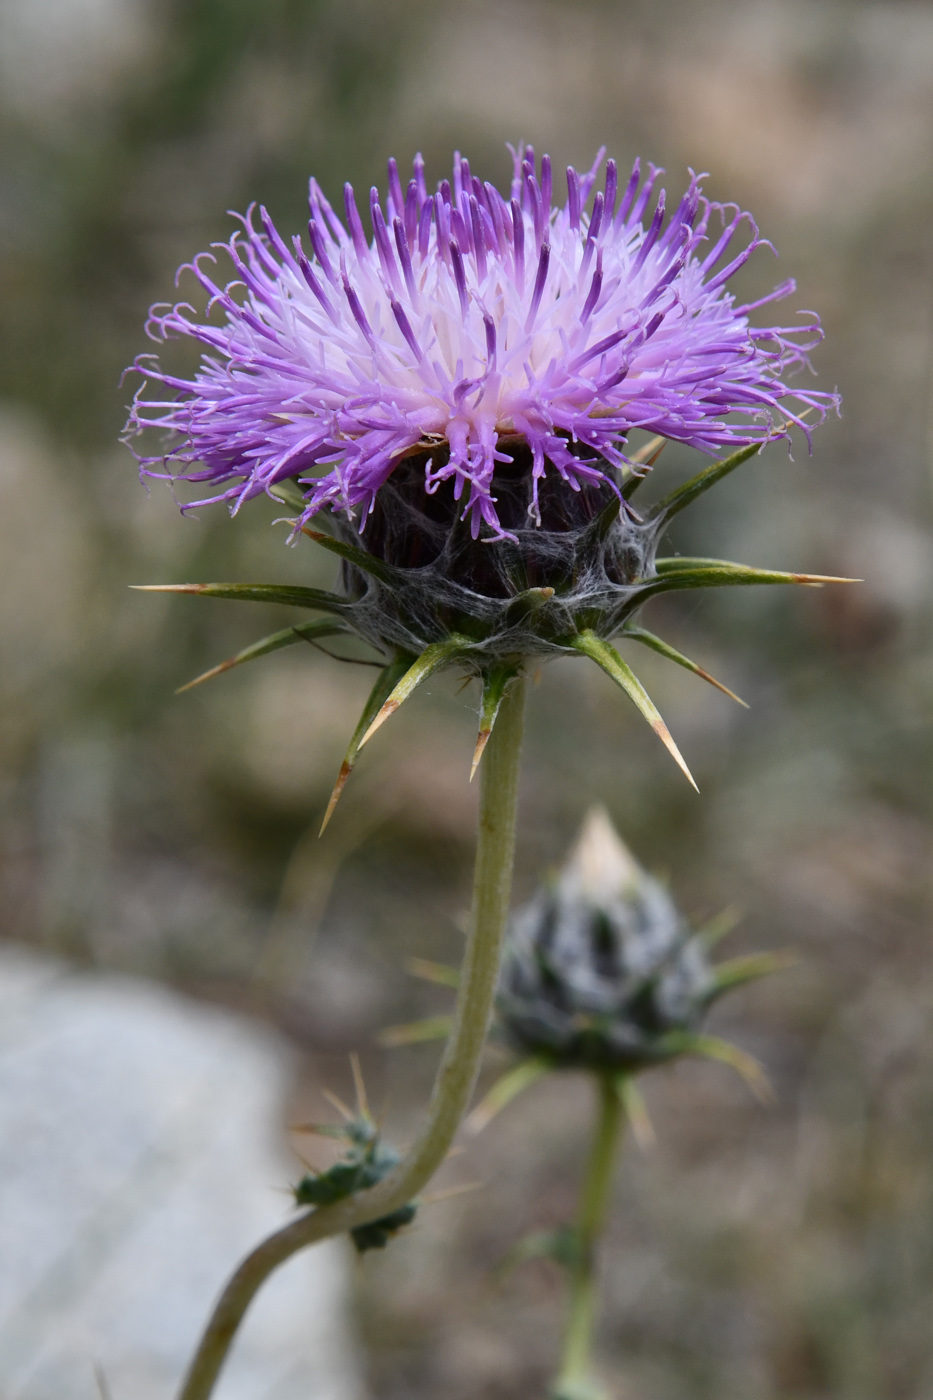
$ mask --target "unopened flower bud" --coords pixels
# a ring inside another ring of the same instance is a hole
[[[577,844],[553,883],[542,889],[513,919],[499,991],[499,1017],[509,1037],[521,1048],[565,1067],[633,1071],[681,1053],[683,1033],[695,1033],[718,986],[702,940],[686,923],[664,886],[642,869],[616,833],[604,808],[589,813]]]

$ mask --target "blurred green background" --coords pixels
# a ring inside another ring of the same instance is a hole
[[[603,800],[641,861],[668,876],[684,909],[699,921],[732,904],[745,913],[729,948],[795,947],[800,966],[733,999],[716,1026],[763,1059],[777,1102],[763,1109],[719,1068],[686,1066],[646,1081],[659,1146],[625,1160],[607,1255],[601,1364],[618,1397],[660,1400],[923,1400],[933,1394],[933,1107],[931,478],[933,358],[933,5],[896,0],[724,0],[698,4],[534,0],[7,0],[0,11],[0,284],[0,900],[2,936],[155,978],[277,1023],[306,1056],[296,1104],[348,1081],[347,1051],[357,1047],[393,1134],[403,1140],[430,1085],[433,1050],[378,1051],[378,1028],[444,1007],[404,973],[406,954],[457,960],[468,893],[475,794],[467,785],[477,697],[445,677],[412,700],[365,753],[324,842],[314,834],[370,673],[297,648],[176,699],[175,686],[278,624],[282,612],[129,593],[129,583],[217,578],[328,582],[332,572],[309,543],[289,550],[272,505],[256,501],[233,523],[219,507],[182,520],[167,488],[140,489],[130,455],[116,443],[132,388],[119,374],[141,349],[148,303],[170,297],[175,266],[232,228],[225,211],[264,201],[282,231],[301,230],[309,173],[335,198],[347,177],[364,190],[421,148],[433,182],[460,147],[487,178],[506,179],[508,139],[585,167],[603,142],[625,167],[637,153],[665,166],[670,193],[680,194],[688,166],[710,171],[707,193],[751,207],[782,258],[760,252],[743,275],[743,290],[797,276],[798,304],[821,312],[827,340],[814,356],[821,386],[843,390],[843,416],[817,431],[813,458],[775,444],[678,522],[672,543],[681,551],[863,578],[853,590],[746,592],[651,604],[658,628],[752,703],[748,713],[654,656],[638,665],[701,785],[698,799],[624,699],[589,665],[547,666],[531,698],[516,895],[522,899],[571,838],[589,802]],[[371,1387],[386,1400],[538,1395],[554,1358],[561,1283],[544,1262],[501,1280],[492,1270],[524,1231],[558,1223],[570,1213],[590,1107],[587,1083],[568,1076],[536,1088],[448,1170],[449,1183],[481,1178],[485,1189],[422,1212],[422,1223],[356,1276]],[[669,450],[656,489],[697,467],[689,451]]]

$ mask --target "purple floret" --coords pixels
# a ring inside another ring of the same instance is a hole
[[[312,178],[307,249],[296,236],[289,248],[261,207],[222,248],[233,264],[236,278],[221,288],[204,269],[205,253],[188,266],[210,296],[203,319],[188,303],[153,307],[146,330],[155,341],[190,337],[205,347],[194,378],[173,377],[152,354],[135,361],[145,378],[129,414],[128,440],[149,428],[169,429],[172,445],[158,456],[138,454],[143,475],[210,483],[211,493],[190,506],[225,500],[234,508],[288,478],[297,480],[307,500],[302,522],[326,506],[366,517],[380,488],[403,455],[428,452],[427,488],[451,478],[476,536],[484,522],[500,538],[493,474],[519,440],[531,449],[535,485],[551,469],[573,489],[605,478],[605,463],[624,469],[626,436],[637,427],[713,454],[787,435],[806,408],[824,417],[836,395],[787,387],[786,373],[803,366],[822,333],[812,312],[796,327],[752,327],[748,313],[795,291],[791,280],[749,305],[736,306],[725,284],[764,241],[749,213],[703,199],[696,176],[666,225],[664,190],[649,212],[659,170],[652,166],[643,183],[638,160],[621,192],[614,161],[606,162],[605,187],[593,193],[604,152],[583,176],[568,167],[566,203],[553,204],[551,162],[528,147],[515,152],[510,198],[472,175],[467,159],[455,156],[453,178],[429,195],[420,156],[404,192],[393,160],[385,203],[371,191],[372,240],[367,240],[351,186],[345,186],[345,221],[340,220]]]

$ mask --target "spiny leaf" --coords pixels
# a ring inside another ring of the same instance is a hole
[[[677,513],[689,505],[702,494],[760,451],[762,444],[757,442],[743,447],[726,457],[711,464],[668,495],[652,509],[650,519],[664,524]]]
[[[455,989],[460,985],[461,975],[458,968],[433,961],[419,958],[408,958],[405,964],[406,970],[410,975],[435,984]]]
[[[472,782],[495,723],[507,686],[517,673],[515,667],[499,667],[483,676],[483,691],[481,704],[479,730],[471,766],[470,781]]]
[[[322,532],[303,526],[302,533],[326,549],[342,558],[357,568],[385,582],[391,582],[397,575],[397,571],[383,561],[362,549],[344,542]]]
[[[446,1038],[450,1031],[453,1017],[447,1015],[437,1015],[406,1024],[389,1027],[379,1033],[376,1039],[378,1044],[386,1048],[394,1048],[426,1042],[432,1040]]]
[[[656,560],[655,568],[658,577],[642,581],[639,585],[639,598],[643,601],[652,596],[669,591],[697,588],[751,585],[778,585],[791,584],[819,587],[827,583],[854,583],[860,580],[759,569],[727,561],[678,558]]]
[[[341,614],[347,610],[348,600],[326,591],[301,586],[291,585],[224,583],[206,583],[202,584],[183,584],[130,586],[137,591],[153,591],[178,593],[226,599],[276,603]]]
[[[728,991],[777,972],[785,970],[795,965],[798,960],[794,954],[787,952],[764,952],[743,956],[739,956],[722,963],[714,968],[715,984],[707,999],[712,1002]]]
[[[454,633],[443,641],[429,645],[414,662],[396,684],[391,693],[381,706],[360,741],[361,748],[411,694],[418,685],[459,653],[471,646],[470,639]]]
[[[328,803],[319,834],[323,834],[331,818],[358,757],[364,735],[378,712],[399,681],[407,672],[411,664],[411,656],[403,653],[398,655],[380,674],[370,694],[350,741]]]
[[[622,635],[638,641],[670,660],[699,676],[744,707],[748,709],[748,704],[696,663],[692,661],[656,635],[640,627],[627,625]]]
[[[180,694],[242,664],[279,649],[313,638],[347,634],[350,630],[341,623],[319,618],[272,634],[249,646],[180,687],[175,694]]]
[[[544,1058],[534,1057],[522,1061],[498,1080],[468,1117],[464,1126],[467,1132],[472,1135],[478,1134],[510,1102],[551,1068],[550,1062]]]
[[[719,1061],[736,1070],[746,1082],[761,1103],[773,1102],[773,1092],[762,1067],[755,1058],[731,1043],[715,1036],[682,1032],[673,1032],[662,1038],[671,1054],[688,1054]]]
[[[613,647],[591,630],[587,629],[571,639],[569,644],[592,659],[625,691],[665,745],[693,787],[698,791],[696,784],[654,703],[632,670]]]
[[[655,1145],[656,1137],[641,1090],[631,1074],[620,1075],[616,1083],[617,1090],[637,1144],[645,1152]]]
[[[527,589],[516,595],[510,603],[506,611],[505,622],[507,626],[515,626],[531,613],[536,611],[553,597],[555,591],[553,587],[536,587]]]

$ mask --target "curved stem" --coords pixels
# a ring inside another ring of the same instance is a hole
[[[596,1125],[580,1199],[575,1235],[574,1258],[570,1273],[569,1302],[562,1360],[558,1378],[552,1390],[552,1400],[579,1400],[595,1394],[588,1382],[591,1348],[597,1305],[596,1247],[604,1226],[612,1185],[620,1129],[624,1112],[622,1098],[615,1076],[604,1074],[598,1080],[599,1103]]]
[[[439,1066],[426,1119],[406,1158],[376,1186],[301,1217],[266,1239],[239,1265],[219,1299],[179,1393],[179,1400],[207,1400],[248,1306],[267,1277],[291,1255],[312,1244],[390,1214],[417,1195],[445,1159],[473,1093],[492,1010],[511,889],[519,760],[523,729],[525,682],[519,678],[505,694],[482,766],[478,836],[474,876],[472,920],[451,1031]]]

